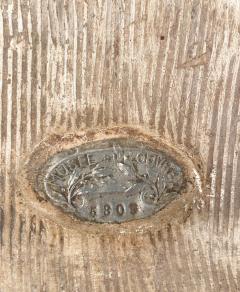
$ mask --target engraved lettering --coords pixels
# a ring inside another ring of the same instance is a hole
[[[92,165],[96,163],[96,162],[93,157],[94,156],[90,154],[86,154],[86,158],[88,165]]]
[[[58,166],[55,170],[55,172],[58,176],[62,178],[63,177],[67,176],[69,174],[69,170],[65,164],[66,163],[62,163],[62,164]]]
[[[62,177],[57,174],[53,172],[53,173],[50,174],[48,178],[49,182],[50,182],[55,184],[57,180],[62,180]]]
[[[147,217],[153,215],[179,196],[184,186],[184,173],[181,166],[169,155],[162,151],[157,149],[153,149],[144,143],[121,138],[104,141],[99,141],[91,144],[91,148],[83,147],[80,146],[55,155],[50,157],[46,167],[43,167],[42,173],[37,182],[48,199],[55,205],[62,208],[66,212],[71,213],[80,219],[102,223],[118,223]]]
[[[76,159],[68,160],[65,162],[68,169],[69,170],[72,172],[73,171],[78,167],[80,166],[79,163],[78,159],[74,158]]]
[[[135,203],[131,203],[129,204],[130,212],[133,216],[134,215],[138,212],[138,205]]]
[[[91,206],[90,211],[90,213],[91,217],[95,217],[97,213],[96,212],[96,206]]]
[[[156,161],[157,157],[154,153],[154,155],[150,154],[148,154],[148,163],[152,165],[152,166],[156,165]]]
[[[117,214],[120,216],[122,216],[124,213],[124,208],[122,204],[118,204],[116,207]]]
[[[104,206],[104,214],[105,216],[109,216],[111,212],[111,208],[110,205],[106,204]]]
[[[136,158],[138,162],[143,163],[145,163],[147,158],[146,153],[139,152],[141,153],[138,153]]]

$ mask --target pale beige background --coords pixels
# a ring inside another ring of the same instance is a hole
[[[0,5],[0,122],[1,167],[0,226],[0,292],[25,291],[220,291],[240,291],[240,235],[239,217],[240,197],[239,109],[240,95],[240,32],[239,1],[211,0],[147,0],[109,0],[103,1],[77,0],[1,0]],[[67,132],[99,126],[122,125],[140,126],[175,144],[184,146],[202,157],[209,189],[205,194],[206,200],[195,204],[192,216],[178,228],[170,227],[147,233],[121,234],[113,237],[88,235],[64,228],[45,218],[38,211],[25,206],[22,194],[16,187],[16,175],[22,167],[22,158],[27,157],[34,147],[48,134],[59,130]]]

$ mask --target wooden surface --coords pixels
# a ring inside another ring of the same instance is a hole
[[[27,291],[193,291],[240,291],[240,228],[239,224],[240,192],[239,113],[240,91],[240,17],[239,0],[233,0],[151,0],[147,1],[133,0],[99,1],[75,0],[0,0],[0,122],[1,167],[0,180],[1,187],[0,206],[0,292]],[[16,179],[24,160],[38,143],[50,133],[61,131],[67,132],[98,127],[119,126],[123,124],[130,126],[138,126],[176,145],[180,145],[202,157],[205,175],[208,184],[203,199],[198,201],[187,221],[176,228],[170,224],[164,229],[160,227],[152,232],[145,232],[99,236],[68,229],[46,218],[37,210],[28,207],[16,185]]]

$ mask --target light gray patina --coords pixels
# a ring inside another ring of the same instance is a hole
[[[157,212],[168,204],[180,195],[181,190],[184,186],[184,177],[182,168],[178,165],[176,161],[163,151],[152,149],[145,143],[124,139],[112,139],[103,141],[92,143],[59,153],[50,158],[45,166],[42,168],[41,173],[37,180],[37,190],[45,193],[46,197],[55,205],[60,207],[65,211],[73,214],[80,219],[102,223],[119,223],[135,219],[145,218]]]

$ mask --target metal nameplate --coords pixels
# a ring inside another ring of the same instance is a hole
[[[58,153],[51,157],[46,164],[41,170],[41,174],[37,177],[37,188],[44,193],[47,199],[57,206],[83,220],[102,223],[119,223],[136,219],[144,218],[154,214],[163,208],[175,199],[179,197],[184,186],[184,175],[182,167],[168,154],[164,151],[153,149],[143,142],[139,142],[126,139],[113,139],[91,143]]]

